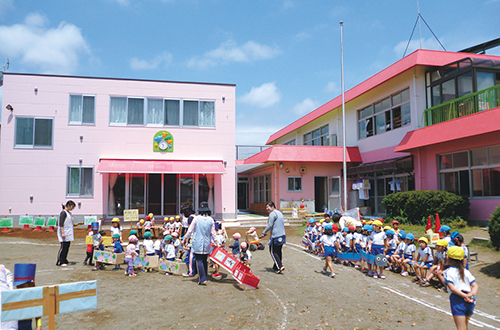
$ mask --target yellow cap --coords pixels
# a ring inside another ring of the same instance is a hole
[[[465,252],[461,247],[455,246],[453,246],[448,248],[447,255],[449,258],[457,260],[463,260],[465,256]]]
[[[318,222],[322,223],[326,220],[324,219],[322,219]]]
[[[429,243],[427,238],[425,237],[420,237],[419,240],[419,242],[422,241],[426,243],[427,245]]]
[[[443,239],[439,239],[436,243],[436,245],[442,246],[445,247],[449,245],[447,244],[449,244],[447,240]]]
[[[181,218],[180,215],[178,215],[174,218],[179,219]]]
[[[153,213],[149,213],[148,215],[151,219],[154,215]]]
[[[112,222],[120,222],[120,219],[115,217],[115,218],[112,219]]]
[[[382,229],[384,229],[384,231],[392,229],[393,228],[389,226],[386,226]]]
[[[170,217],[169,221],[170,220],[173,220],[171,221],[175,220],[174,217]]]
[[[141,219],[140,222],[142,224],[146,221],[143,219]]]
[[[373,221],[372,225],[379,226],[377,227],[382,227],[383,225],[383,224],[380,220],[376,220],[374,221]]]
[[[168,221],[169,219],[169,217],[164,217],[164,221]]]

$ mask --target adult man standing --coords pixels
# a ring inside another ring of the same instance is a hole
[[[278,275],[286,269],[282,264],[282,247],[286,242],[286,234],[284,224],[284,216],[280,211],[276,209],[275,203],[271,201],[266,204],[266,209],[269,215],[267,226],[259,238],[264,238],[267,232],[271,231],[271,237],[269,243],[270,249],[270,253],[273,259],[274,263],[273,268]]]
[[[210,252],[210,244],[212,239],[215,240],[216,234],[214,222],[207,202],[201,202],[199,210],[198,208],[199,215],[194,218],[190,225],[183,241],[183,245],[186,246],[189,239],[192,235],[191,247],[195,257],[197,269],[199,276],[199,285],[205,285],[207,282],[207,275],[208,269],[207,258]]]

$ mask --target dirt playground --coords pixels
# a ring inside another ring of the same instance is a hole
[[[288,229],[287,243],[283,249],[285,272],[278,275],[271,271],[272,262],[267,245],[264,251],[254,251],[251,266],[253,272],[260,277],[259,288],[254,290],[240,285],[222,269],[223,278],[217,281],[210,279],[207,286],[197,286],[197,278],[185,278],[181,276],[167,276],[162,272],[145,273],[139,272],[135,278],[125,276],[123,271],[113,271],[111,266],[102,271],[91,271],[91,267],[81,264],[85,257],[84,229],[76,229],[76,240],[71,244],[68,259],[76,264],[63,268],[55,266],[59,244],[55,233],[41,233],[16,229],[10,233],[0,235],[0,263],[12,270],[15,263],[37,263],[36,285],[40,286],[88,280],[98,280],[98,309],[56,315],[56,329],[231,329],[455,329],[449,307],[448,294],[431,287],[423,288],[411,283],[412,277],[404,278],[397,274],[386,272],[387,279],[373,279],[350,267],[335,265],[336,277],[332,279],[320,273],[324,263],[320,257],[304,252],[300,245],[301,237]],[[475,313],[469,325],[471,329],[500,329],[500,253],[478,247],[471,249],[479,254],[479,261],[471,264],[471,271],[480,286]],[[472,236],[487,235],[483,230],[465,235],[468,242]],[[43,327],[47,329],[48,319],[43,317]]]

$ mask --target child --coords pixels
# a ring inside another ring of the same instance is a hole
[[[149,215],[145,217],[144,228],[145,233],[147,232],[151,232],[152,227],[153,225],[151,219],[151,218]]]
[[[83,263],[83,265],[87,265],[87,261],[90,266],[94,266],[93,261],[93,244],[87,244],[86,251],[86,257]],[[93,229],[91,225],[91,230],[89,231],[88,236],[93,236],[94,234],[94,227]],[[97,221],[96,223],[98,224]]]
[[[465,253],[461,247],[453,246],[448,249],[447,256],[447,260],[451,267],[444,272],[445,281],[450,294],[450,302],[453,318],[457,329],[467,329],[469,320],[473,313],[475,305],[475,302],[479,287],[475,280],[474,276],[464,267],[463,260]]]
[[[242,242],[241,245],[240,261],[243,263],[247,266],[249,266],[249,261],[250,261],[252,257],[251,253],[248,249],[248,245],[246,242]],[[217,269],[215,273],[219,273]]]
[[[122,242],[122,234],[123,230],[120,225],[119,222],[120,222],[119,218],[113,218],[112,221],[112,226],[110,229],[110,231],[112,235],[117,234],[119,234],[120,242]]]
[[[390,229],[386,231],[388,242],[387,248],[386,255],[387,260],[390,262],[392,256],[396,250],[397,246],[397,241],[394,234],[395,234],[393,230],[391,229]],[[387,268],[384,269],[388,270],[391,270],[392,268],[390,264],[389,264]]]
[[[164,237],[165,244],[164,253],[166,261],[175,261],[176,254],[175,253],[175,248],[173,244],[172,243],[172,239],[173,239],[172,235],[168,235]],[[168,276],[173,274],[172,273],[166,272],[166,274],[164,274]]]
[[[233,254],[235,258],[239,258],[240,251],[240,247],[239,240],[241,238],[241,234],[237,233],[233,234],[234,243],[228,247],[232,249],[232,254]]]
[[[181,219],[180,215],[176,215],[175,220],[174,227],[175,233],[176,231],[179,235],[180,234],[182,226]]]
[[[140,243],[137,239],[136,245],[135,243],[136,253],[138,255],[140,255]],[[130,236],[135,235],[137,237],[138,233],[137,230],[133,229],[134,230],[130,230],[129,235]]]
[[[391,263],[392,267],[396,273],[400,272],[402,268],[402,263],[404,259],[404,252],[406,249],[406,245],[405,241],[406,235],[404,231],[400,230],[401,231],[397,234],[399,243],[394,253],[390,258]]]
[[[424,281],[420,284],[423,288],[429,286],[432,279],[437,273],[441,273],[441,276],[444,271],[445,262],[446,258],[446,247],[448,246],[448,242],[443,239],[439,239],[436,243],[436,251],[434,254],[434,260],[433,264],[430,269],[427,276],[422,280]]]
[[[171,234],[172,238],[172,243],[174,247],[175,251],[175,257],[177,258],[179,251],[182,250],[181,242],[180,241],[178,237],[179,236],[178,232],[174,232]],[[179,257],[182,258],[182,255]]]
[[[323,274],[328,274],[327,269],[331,270],[329,275],[332,279],[336,275],[333,268],[333,259],[336,255],[335,247],[336,237],[333,232],[333,228],[332,224],[327,224],[324,229],[324,233],[321,237],[320,240],[323,245],[324,251],[325,261],[325,265],[322,271]]]
[[[96,230],[93,236],[93,251],[98,250],[102,251],[104,250],[103,237],[101,237],[105,235],[105,232],[106,231],[102,230],[98,232]],[[92,271],[104,270],[105,269],[105,265],[104,264],[97,261],[95,262],[95,266],[96,267],[92,268]],[[95,222],[91,224],[91,228],[96,228],[95,226],[98,228],[98,223],[96,222]],[[93,224],[97,224],[97,225],[94,226]]]
[[[171,232],[175,231],[175,225],[174,223],[175,219],[173,216],[169,218],[169,221],[167,225],[167,230],[171,231]]]
[[[304,235],[302,241],[302,242],[304,245],[304,249],[307,251],[312,251],[313,248],[312,243],[312,234],[315,227],[314,226],[315,221],[312,217],[307,223],[307,225],[304,231]]]
[[[143,230],[145,221],[146,220],[142,219],[137,223],[138,233],[138,238],[143,238]]]
[[[124,261],[127,263],[127,269],[125,274],[129,276],[133,276],[134,277],[138,275],[134,273],[134,268],[133,263],[134,257],[138,256],[135,244],[138,240],[137,236],[131,234],[128,238],[129,243],[126,248]]]
[[[114,234],[112,235],[113,243],[113,252],[116,253],[123,253],[123,248],[120,241],[121,238],[119,234]],[[117,265],[112,269],[115,270],[120,270],[120,266],[119,264],[115,264]]]
[[[0,264],[0,295],[1,297],[1,292],[6,291],[12,291],[13,289],[13,278],[12,274],[4,265]],[[13,330],[18,328],[18,322],[16,319],[15,321],[11,321],[1,322],[0,320],[0,329],[9,329]]]
[[[14,278],[13,285],[18,289],[26,288],[31,287],[35,287],[35,282],[36,264],[14,264]],[[24,320],[19,320],[17,329],[22,330],[32,330],[32,319],[26,319]],[[41,317],[36,317],[36,330],[42,330],[42,322]]]
[[[458,246],[462,248],[464,250],[465,254],[464,258],[463,259],[464,266],[468,271],[469,269],[468,257],[469,255],[469,250],[465,243],[464,244],[464,239],[462,235],[457,232],[455,232],[451,234],[452,243],[456,246]]]
[[[408,265],[414,265],[416,246],[413,244],[414,236],[412,233],[408,233],[406,236],[405,240],[406,246],[404,253],[404,257],[403,261],[401,265],[402,267],[401,276],[407,276],[409,275],[408,270]]]
[[[322,227],[321,228],[321,233],[323,234],[325,226],[329,225],[327,224],[332,224],[331,221],[331,217],[333,214],[333,212],[329,210],[327,210],[324,215],[324,218],[322,222],[321,223]]]
[[[415,283],[421,284],[426,276],[427,270],[431,268],[433,263],[433,258],[431,249],[427,246],[428,244],[428,239],[425,237],[421,237],[418,242],[419,246],[415,267],[416,277],[413,281]]]
[[[372,225],[373,227],[373,231],[370,237],[368,245],[368,250],[371,254],[375,256],[379,254],[383,254],[387,250],[387,246],[388,242],[386,233],[381,230],[383,223],[379,220],[375,220]],[[374,279],[378,278],[385,279],[383,272],[384,268],[379,266],[379,273],[376,272],[378,266],[371,266],[376,270],[371,275]],[[370,273],[367,274],[370,276]]]
[[[163,226],[164,231],[167,230],[168,230],[168,225],[169,217],[164,217]]]
[[[362,236],[360,240],[360,250],[366,251],[367,245],[368,245],[369,237],[368,231],[371,226],[367,224],[366,223],[363,227],[363,231]],[[364,273],[368,272],[368,269],[365,268],[365,262],[362,258],[360,262],[361,268],[361,272]]]
[[[257,241],[258,242],[259,240],[257,232],[255,227],[251,227],[246,233],[247,239],[249,242],[253,242]]]
[[[153,256],[157,254],[155,254],[154,243],[151,238],[152,237],[152,233],[150,231],[146,231],[144,234],[143,247],[145,257],[146,256]],[[148,267],[146,267],[141,271],[145,272],[149,272],[152,271],[152,268]]]
[[[449,226],[445,225],[444,225],[440,227],[439,233],[444,236],[442,237],[449,242],[447,243],[451,243],[451,239],[450,232],[451,228]]]
[[[396,237],[398,237],[398,235],[400,231],[399,227],[400,223],[396,220],[393,220],[392,223],[393,228],[392,226],[392,228],[394,232]],[[399,242],[398,243],[399,245]]]
[[[154,246],[155,254],[159,256],[159,258],[162,258],[161,244],[163,240],[163,234],[160,233],[154,243]]]

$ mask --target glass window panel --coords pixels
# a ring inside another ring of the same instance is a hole
[[[215,102],[211,102],[203,101],[201,102],[200,103],[200,107],[199,122],[200,126],[209,127],[215,127]]]
[[[434,81],[438,80],[442,77],[441,76],[439,71],[433,71],[435,72],[431,72],[431,80]]]
[[[457,80],[458,84],[458,97],[465,96],[463,95],[471,94],[473,91],[472,76],[472,71],[470,71],[466,73],[459,76],[458,76]]]
[[[482,170],[483,180],[483,196],[491,196],[490,177],[489,173],[490,175],[489,169],[484,169]]]
[[[34,119],[30,118],[16,117],[16,139],[15,144],[18,145],[33,145],[33,131]]]
[[[410,103],[408,103],[401,106],[402,127],[403,126],[411,122],[411,110]]]
[[[443,185],[443,189],[448,192],[458,193],[457,192],[458,185],[457,182],[457,173],[455,172],[451,172],[449,173],[443,173],[442,175],[444,179]]]
[[[165,100],[165,117],[166,115],[165,121],[165,125],[172,125],[179,126],[180,124],[180,101],[178,100]]]
[[[378,197],[385,196],[385,181],[382,177],[382,179],[378,179],[376,180],[377,184],[377,195]]]
[[[392,129],[391,120],[391,111],[386,111],[385,114],[386,130],[387,131],[391,130]]]
[[[130,98],[128,100],[128,109],[127,122],[128,124],[137,125],[143,125],[144,123],[144,99]]]
[[[381,106],[383,110],[390,108],[391,104],[389,96],[388,98],[387,98],[383,100],[382,99]]]
[[[110,173],[108,183],[109,187],[108,196],[108,215],[123,215],[123,211],[125,207],[125,174],[119,174]]]
[[[476,73],[477,77],[477,91],[480,91],[486,89],[495,85],[495,74],[491,72],[478,72]]]
[[[399,93],[392,96],[392,104],[395,105],[400,104],[402,102],[401,97],[401,93]]]
[[[364,120],[359,122],[359,139],[367,138],[366,137],[366,121]]]
[[[373,118],[368,118],[366,121],[366,133],[367,137],[373,136],[374,135],[373,130]]]
[[[321,128],[321,135],[325,135],[329,133],[329,127],[327,126],[325,126]]]
[[[288,179],[288,191],[293,191],[294,183],[294,178],[290,177]]]
[[[83,108],[82,123],[87,124],[94,124],[95,122],[95,118],[94,120],[95,114],[95,97],[93,96],[84,96],[83,99]]]
[[[198,126],[198,101],[184,101],[183,120],[183,125],[186,126]]]
[[[381,113],[375,117],[376,125],[376,134],[379,134],[386,131],[386,118],[385,113]]]
[[[440,93],[440,86],[438,85],[432,87],[432,106],[434,106],[440,104],[441,104]]]
[[[339,195],[340,193],[340,179],[338,178],[330,178],[330,195]]]
[[[410,94],[409,93],[409,88],[404,90],[401,93],[401,101],[404,102],[409,101]]]
[[[382,103],[380,102],[376,103],[374,105],[374,112],[377,113],[381,111],[382,109]]]
[[[52,145],[52,119],[35,119],[35,137],[34,144],[35,146],[39,146],[48,147]]]
[[[180,191],[181,189],[180,196],[180,201],[181,205],[194,205],[194,176],[192,175],[181,175],[180,180]],[[195,208],[192,209],[195,210]],[[255,185],[254,188],[255,190]]]
[[[318,128],[316,131],[315,129],[312,133],[312,135],[313,139],[319,137],[320,135],[320,131]]]
[[[402,126],[401,117],[401,107],[397,107],[392,109],[393,120],[393,124],[395,129],[400,127]]]
[[[70,100],[69,119],[69,123],[81,123],[82,119],[82,96],[80,95],[70,95]]]
[[[440,169],[445,169],[452,168],[452,154],[446,154],[448,155],[444,155],[440,156]]]
[[[488,148],[488,162],[491,166],[492,165],[500,164],[500,146],[494,146],[496,147],[492,147]]]
[[[117,124],[119,123],[123,124],[127,123],[127,99],[123,97],[111,97],[110,100],[110,123],[113,124]]]
[[[483,149],[476,149],[472,150],[472,166],[479,166],[486,165],[488,164],[487,155],[487,149],[485,148],[481,148]]]
[[[472,178],[473,192],[473,196],[483,196],[482,189],[482,170],[472,170]]]
[[[496,167],[498,168],[490,168],[490,175],[491,181],[490,179],[491,189],[491,196],[500,196],[500,167]]]
[[[67,180],[68,184],[68,195],[79,195],[80,191],[80,171],[78,167],[68,167],[68,176]]]
[[[450,101],[456,98],[455,84],[455,80],[453,79],[447,81],[442,83],[442,87],[443,103]]]
[[[198,187],[199,185],[198,194],[198,200],[201,202],[210,202],[209,203],[210,210],[214,210],[213,209],[212,201],[209,201],[209,193],[210,191],[206,175],[199,175],[199,182]],[[213,196],[214,195],[210,196],[213,197]]]
[[[135,174],[130,176],[130,194],[129,199],[130,205],[130,209],[138,209],[140,214],[144,214],[144,199],[145,193],[144,186],[145,178],[143,174]]]
[[[458,176],[459,174],[459,194],[465,196],[469,196],[470,194],[470,190],[469,171],[467,170],[462,170],[464,171],[459,171]]]
[[[161,99],[154,99],[148,98],[147,101],[147,124],[150,124],[163,125],[164,114],[163,113],[163,100]]]
[[[295,191],[299,191],[303,190],[301,188],[301,178],[295,178],[295,185],[294,189]]]
[[[82,168],[81,188],[80,195],[83,196],[93,196],[93,168]]]
[[[453,154],[453,167],[455,168],[464,167],[468,167],[468,152],[461,152]]]

